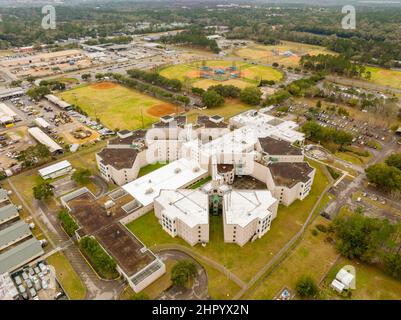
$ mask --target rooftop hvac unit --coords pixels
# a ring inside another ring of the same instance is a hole
[[[104,207],[107,209],[109,209],[115,205],[115,203],[111,200],[109,200],[104,203]]]
[[[145,193],[146,194],[151,194],[155,191],[151,188],[150,188],[146,190]]]
[[[179,172],[180,174],[181,170],[180,168],[176,168],[174,171],[174,173],[178,174]]]
[[[194,167],[193,169],[193,173],[194,171],[195,173],[200,171],[200,168],[198,167]]]

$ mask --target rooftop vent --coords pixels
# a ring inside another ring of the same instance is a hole
[[[155,191],[151,188],[150,188],[146,190],[145,193],[146,194],[151,194]]]
[[[174,173],[178,174],[179,172],[180,174],[181,170],[180,168],[176,168],[174,171]]]

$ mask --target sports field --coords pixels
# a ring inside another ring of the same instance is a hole
[[[234,53],[237,56],[257,62],[271,64],[275,62],[286,67],[294,67],[298,66],[301,56],[308,54],[312,55],[325,54],[334,54],[334,53],[320,46],[311,45],[293,42],[284,41],[279,45],[255,45],[250,47],[237,49]],[[293,54],[284,54],[290,52]]]
[[[59,96],[66,101],[72,104],[75,104],[82,108],[91,118],[99,118],[102,123],[111,129],[128,129],[132,130],[140,128],[144,125],[146,127],[152,123],[158,121],[160,116],[171,114],[177,112],[177,106],[143,94],[137,91],[109,82],[104,82],[79,87],[63,92]],[[142,114],[143,116],[143,124],[142,121]]]
[[[193,86],[205,89],[212,85],[220,84],[229,85],[234,85],[240,88],[244,88],[248,86],[257,85],[261,79],[279,81],[284,77],[281,72],[271,67],[235,61],[223,60],[211,60],[203,62],[199,61],[185,64],[180,64],[166,67],[160,70],[160,74],[165,77],[172,79],[178,79],[184,83],[188,83]],[[215,69],[223,69],[235,66],[238,71],[239,77],[221,81],[210,78],[201,78],[201,72],[200,70],[203,65]]]
[[[375,67],[366,67],[366,71],[370,71],[371,73],[371,77],[370,81],[379,85],[392,87],[394,88],[401,89],[401,71],[399,70],[393,70]]]

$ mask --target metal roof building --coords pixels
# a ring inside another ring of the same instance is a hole
[[[51,94],[47,95],[45,95],[45,98],[52,103],[59,107],[63,109],[67,109],[71,108],[71,104],[68,103],[60,99],[56,96]]]
[[[18,211],[14,204],[10,204],[0,208],[0,225],[7,222],[8,221],[17,217],[18,217]]]
[[[72,168],[72,166],[70,162],[66,160],[62,161],[54,164],[38,170],[40,176],[44,179],[55,178],[63,175],[68,173]]]
[[[6,251],[0,255],[0,273],[10,272],[20,267],[38,257],[44,253],[39,241],[34,238],[32,238],[16,246],[11,249]]]
[[[46,129],[50,127],[51,125],[44,119],[40,117],[39,117],[34,120],[37,125],[42,128]]]
[[[19,220],[8,227],[2,230],[0,230],[0,250],[2,250],[7,247],[31,235],[31,232],[29,227],[24,221],[20,220]]]
[[[19,87],[15,87],[17,88],[11,88],[1,89],[0,92],[0,100],[5,100],[20,96],[22,96],[24,93],[23,89]]]
[[[37,127],[32,127],[34,128],[29,128],[28,131],[38,142],[48,147],[50,152],[54,154],[55,153],[61,153],[64,149],[59,145],[52,139],[39,128]]]

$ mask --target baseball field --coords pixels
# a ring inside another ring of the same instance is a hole
[[[64,92],[60,94],[61,98],[69,103],[77,105],[83,109],[92,119],[99,118],[102,123],[111,129],[127,129],[132,130],[148,126],[152,123],[158,121],[160,116],[174,113],[180,111],[177,106],[146,95],[139,92],[119,85],[111,82],[101,82],[75,88]]]
[[[234,85],[242,89],[248,86],[257,85],[261,79],[279,81],[283,79],[283,74],[279,71],[271,67],[236,61],[222,60],[211,60],[203,62],[199,61],[183,64],[174,65],[163,68],[159,71],[162,76],[172,79],[174,78],[195,87],[206,89],[210,86],[220,84],[229,85]],[[236,69],[237,77],[229,77],[229,71],[225,71],[228,78],[227,80],[216,80],[213,75],[213,71],[210,72],[211,76],[208,78],[204,78],[201,76],[202,72],[202,67],[208,67],[214,70],[224,70],[234,66]]]

